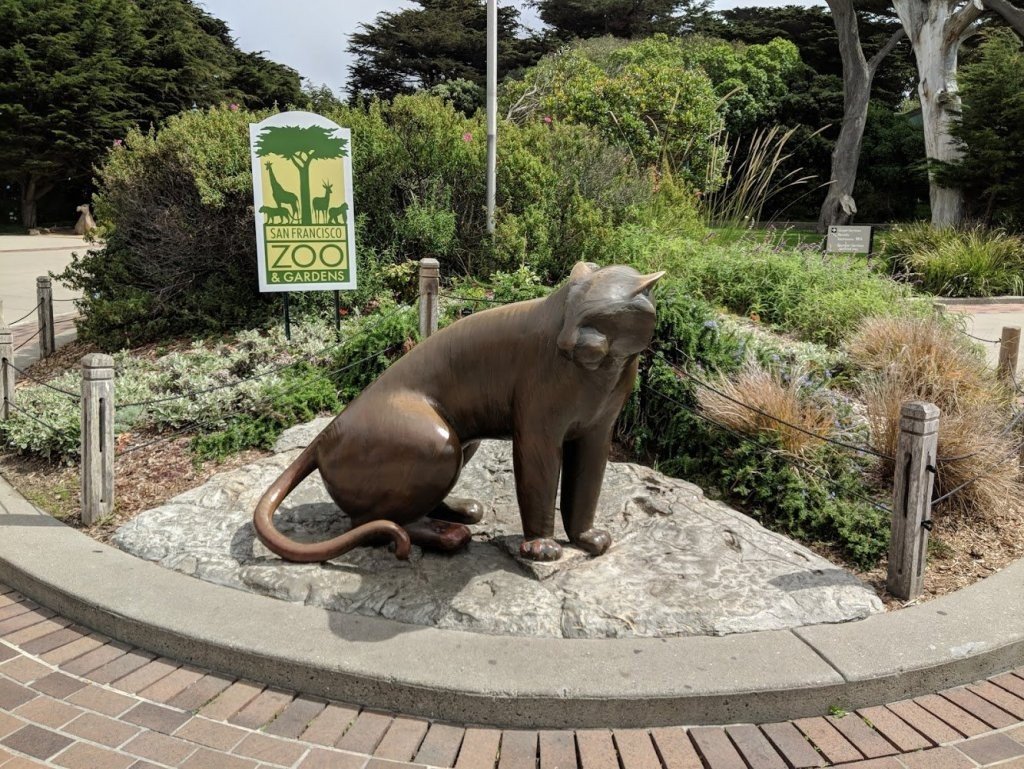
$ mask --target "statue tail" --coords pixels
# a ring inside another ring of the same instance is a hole
[[[411,544],[408,534],[400,525],[388,520],[372,521],[356,527],[343,534],[321,543],[299,543],[279,532],[273,524],[273,516],[281,503],[317,466],[317,439],[315,439],[273,483],[260,500],[254,512],[253,524],[260,541],[270,550],[285,560],[305,563],[327,561],[371,540],[388,536],[395,542],[395,554],[399,559],[408,560]]]

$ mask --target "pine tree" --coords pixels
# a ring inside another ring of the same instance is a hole
[[[656,32],[678,34],[691,30],[698,21],[706,15],[710,4],[709,0],[532,0],[532,5],[538,9],[541,20],[553,28],[556,36],[564,39],[597,37],[607,35],[623,38],[645,37]]]
[[[351,34],[348,49],[356,58],[350,72],[349,90],[353,99],[376,96],[385,99],[422,89],[429,89],[457,80],[468,81],[482,89],[486,84],[486,7],[483,0],[417,0],[418,8],[379,14],[373,23],[361,25],[361,31]],[[502,77],[507,77],[534,63],[541,53],[540,43],[534,39],[517,37],[521,31],[518,9],[506,6],[498,8],[499,72]]]
[[[156,125],[166,117],[186,109],[236,102],[252,107],[303,102],[299,76],[292,69],[238,49],[225,23],[200,10],[189,0],[0,0],[0,155],[0,178],[18,184],[23,226],[36,226],[38,201],[57,185],[86,186],[96,163],[114,141],[124,136],[130,127]]]

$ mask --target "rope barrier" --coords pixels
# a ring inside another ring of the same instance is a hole
[[[40,300],[34,308],[24,315],[17,319],[11,322],[9,325],[12,326],[27,318],[38,311],[39,307],[43,304]]]
[[[970,338],[980,342],[991,344],[1003,344],[1001,339],[996,340],[992,340],[979,337],[971,334],[965,331],[960,332]]]
[[[498,305],[504,305],[513,303],[520,300],[500,300],[477,297],[469,297],[454,295],[450,295],[441,294],[442,298],[458,301],[475,302],[480,302]]]
[[[66,395],[75,400],[81,400],[80,394],[65,390],[49,384],[37,378],[16,366],[8,360],[4,360],[4,363],[9,366],[25,378],[53,391]]]
[[[770,414],[762,410],[731,397],[720,390],[679,368],[673,364],[669,363],[670,367],[677,373],[693,381],[700,386],[735,404],[811,437],[836,446],[889,461],[894,461],[894,458],[881,453],[869,448],[854,445],[823,436]],[[681,351],[676,351],[686,356]]]
[[[743,441],[749,441],[751,436],[746,436],[731,428],[718,422],[710,417],[647,384],[649,391],[687,411],[695,416]],[[765,447],[766,451],[787,461],[799,463],[802,468],[824,480],[834,487],[836,483],[834,479],[818,470],[799,458],[769,447]],[[844,489],[844,493],[851,495],[871,506],[891,516],[892,510],[862,494]]]
[[[39,335],[42,329],[40,326],[31,336],[26,339],[13,350],[15,352],[19,350],[30,342]]]
[[[238,387],[248,382],[265,377],[303,362],[300,358],[271,368],[261,373],[237,381],[177,395],[157,398],[122,404],[118,404],[120,409],[153,405],[194,397],[216,391]],[[375,329],[385,321],[394,317],[405,308],[397,308],[391,313],[378,317],[372,324],[368,323],[367,327],[360,329],[347,339],[337,343],[325,350],[324,354],[340,349],[353,340]]]
[[[932,500],[931,504],[933,508],[968,486],[987,476],[992,470],[1010,460],[1018,457],[1021,450],[1024,446],[1024,441],[1020,441],[1011,451],[1006,453],[1002,458],[989,465],[985,470],[955,487],[941,496]]]
[[[202,420],[195,420],[161,437],[119,452],[117,456],[123,456],[152,445],[171,440],[181,434],[195,428],[209,425],[219,420],[221,415]],[[392,351],[402,345],[396,343],[364,357],[356,361],[328,370],[327,375],[336,375],[362,364],[382,354]],[[282,394],[287,395],[299,389],[304,383],[300,383],[286,390]],[[266,403],[268,398],[264,398],[256,404]]]
[[[47,428],[49,430],[53,433],[59,435],[63,435],[64,431],[51,425],[15,403],[4,397],[3,401],[7,405]]]

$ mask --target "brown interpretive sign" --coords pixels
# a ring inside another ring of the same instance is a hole
[[[873,229],[869,226],[845,226],[833,225],[828,228],[826,251],[832,253],[870,254],[872,250]]]

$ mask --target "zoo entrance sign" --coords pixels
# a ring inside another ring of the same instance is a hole
[[[272,292],[355,289],[356,285],[350,131],[321,116],[306,112],[295,111],[276,114],[257,124],[250,124],[250,139],[260,292]]]

